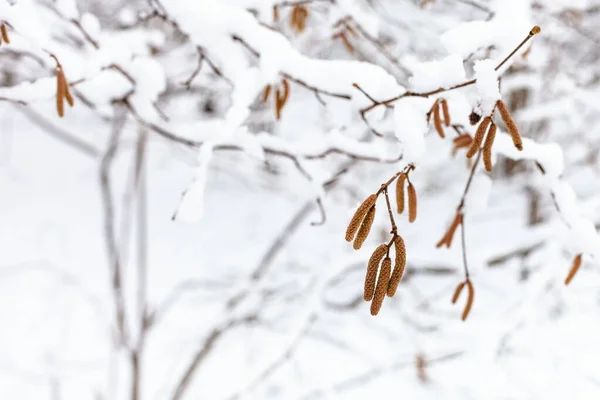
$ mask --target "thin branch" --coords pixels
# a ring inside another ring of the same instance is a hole
[[[116,105],[114,122],[108,145],[100,164],[100,177],[102,197],[104,213],[104,232],[109,260],[109,266],[112,277],[112,287],[114,298],[116,324],[121,344],[127,343],[127,339],[125,319],[125,307],[122,283],[121,261],[114,227],[115,223],[115,214],[110,181],[110,168],[117,152],[120,137],[126,117],[125,113]]]
[[[33,123],[56,139],[70,146],[76,150],[84,154],[93,158],[99,158],[101,154],[101,151],[92,145],[85,142],[63,129],[55,125],[32,109],[28,107],[17,106],[16,109],[22,113]]]
[[[374,103],[360,110],[361,114],[364,114],[381,105],[388,106],[393,103],[402,98],[409,97],[424,97],[426,98],[433,95],[461,88],[474,84],[477,79],[472,79],[453,86],[449,88],[440,88],[425,92],[414,92],[408,91],[402,94],[385,100],[372,102]],[[496,71],[502,67],[510,58],[538,32],[534,31],[539,27],[535,26],[528,34],[523,41],[516,46],[514,50],[499,63],[495,68]]]

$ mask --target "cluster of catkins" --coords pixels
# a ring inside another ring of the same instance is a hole
[[[280,86],[275,89],[274,97],[275,107],[275,115],[277,120],[281,119],[281,114],[284,107],[289,97],[290,89],[290,85],[287,79],[283,79]],[[266,103],[268,100],[272,91],[272,85],[267,85],[263,92],[263,103]]]
[[[377,316],[381,308],[385,296],[391,297],[395,295],[406,266],[406,249],[404,240],[398,233],[391,211],[387,189],[390,184],[397,178],[396,185],[396,202],[398,214],[405,210],[405,188],[407,181],[408,207],[409,221],[414,222],[417,215],[417,197],[415,188],[408,178],[408,173],[412,168],[411,166],[407,171],[398,173],[376,193],[372,194],[358,207],[349,224],[346,233],[346,241],[353,242],[354,249],[360,249],[371,229],[375,217],[377,197],[381,194],[385,195],[392,226],[392,237],[389,243],[384,243],[378,246],[372,254],[368,262],[364,285],[364,299],[371,302],[370,313]],[[393,246],[395,256],[395,263],[392,271],[392,259],[389,254]]]

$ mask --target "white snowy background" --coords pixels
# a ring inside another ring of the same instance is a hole
[[[11,43],[0,44],[0,399],[38,400],[289,399],[596,399],[600,397],[600,204],[600,33],[600,1],[460,0],[311,0],[305,2],[266,0],[11,0],[0,0],[0,24],[6,23]],[[346,226],[357,205],[410,162],[417,168],[410,175],[419,197],[417,222],[409,224],[405,214],[395,217],[407,247],[407,271],[395,297],[386,299],[378,316],[372,317],[361,293],[367,259],[376,246],[389,239],[389,224],[381,198],[373,231],[359,252],[343,239]],[[524,138],[523,152],[517,152],[501,124],[495,143],[493,173],[478,166],[466,201],[466,251],[476,298],[468,320],[460,321],[464,298],[451,305],[453,289],[464,279],[461,243],[456,237],[450,250],[435,247],[453,218],[471,169],[461,149],[453,156],[453,128],[441,139],[424,117],[437,97],[448,99],[452,121],[473,134],[467,115],[478,105],[484,110],[498,98],[496,74],[500,76],[500,92]],[[63,119],[56,116],[54,58],[60,60],[76,100]],[[427,97],[407,97],[360,115],[375,100],[451,87],[476,77],[477,84]],[[275,114],[275,92],[285,78],[290,86],[289,98],[278,121]],[[493,69],[536,25],[543,29],[494,74]],[[305,30],[294,30],[289,19],[298,2],[308,11]],[[583,266],[568,287],[563,284],[575,255],[583,253]],[[269,99],[262,101],[265,86],[273,85]]]

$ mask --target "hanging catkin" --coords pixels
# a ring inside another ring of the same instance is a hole
[[[498,100],[496,104],[501,117],[503,121],[506,126],[507,130],[511,136],[514,146],[520,151],[523,149],[522,140],[519,132],[516,125],[513,120],[505,104],[502,100]]]
[[[347,228],[345,237],[346,241],[350,242],[354,240],[355,235],[359,228],[363,220],[370,209],[375,203],[377,198],[377,194],[372,194],[364,200],[362,204],[358,207],[353,216]]]
[[[491,118],[486,116],[479,125],[477,129],[474,137],[470,147],[466,155],[468,159],[474,156],[479,149],[483,141],[484,136],[488,127],[491,122]]]
[[[412,222],[411,223],[415,221],[417,216],[417,196],[415,188],[413,184],[409,181],[408,188],[408,202],[409,222]]]
[[[383,260],[377,282],[374,296],[371,305],[370,311],[373,316],[377,315],[381,307],[386,294],[389,282],[391,270],[391,260],[388,256]]]
[[[387,253],[388,249],[386,244],[382,244],[377,247],[371,256],[368,262],[364,285],[364,300],[368,301],[372,300],[374,295],[376,283],[378,267],[382,259],[385,255]]]
[[[395,253],[395,263],[393,271],[391,275],[387,290],[387,294],[390,298],[395,295],[397,288],[402,278],[405,269],[406,263],[406,253],[405,242],[401,236],[397,236],[394,241]]]
[[[355,250],[359,250],[370,232],[375,216],[376,208],[374,204],[369,210],[366,215],[364,219],[356,236],[353,246]]]
[[[485,168],[488,172],[492,172],[492,148],[496,133],[496,125],[492,122],[487,134],[483,148],[483,159]]]
[[[405,188],[406,175],[405,173],[401,173],[397,179],[396,186],[396,197],[397,211],[399,214],[403,213],[405,206],[405,195],[404,186]]]

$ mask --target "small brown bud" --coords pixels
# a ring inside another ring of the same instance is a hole
[[[405,194],[404,190],[406,179],[406,175],[405,173],[401,173],[397,179],[396,186],[396,197],[397,211],[400,215],[404,210],[405,206]]]
[[[468,279],[467,278],[466,283],[468,291],[468,295],[467,302],[463,311],[462,316],[462,320],[465,321],[469,314],[473,304],[474,298],[474,289],[472,284],[470,280]]]
[[[377,198],[377,194],[372,194],[365,199],[357,209],[354,214],[347,228],[346,234],[345,238],[347,242],[353,241],[354,237],[366,215],[370,209],[375,203]]]
[[[450,117],[448,104],[446,100],[444,99],[441,100],[441,105],[443,113],[444,121],[445,126],[448,127],[452,124],[451,123]]]
[[[498,100],[496,104],[501,117],[511,137],[516,148],[520,151],[523,149],[522,140],[519,132],[516,125],[509,112],[505,104],[502,100]]]
[[[481,119],[481,115],[478,114],[474,111],[472,111],[469,115],[469,120],[471,125],[473,126],[477,124],[480,120]]]
[[[412,222],[411,223],[415,221],[417,216],[417,196],[415,188],[413,184],[409,181],[408,190],[408,202],[409,222]]]
[[[395,264],[389,283],[387,290],[387,295],[390,297],[394,296],[397,290],[397,288],[402,278],[405,269],[406,263],[406,253],[405,242],[401,236],[397,236],[394,241],[395,251]]]
[[[388,249],[386,244],[382,244],[378,246],[372,254],[368,262],[367,269],[364,286],[364,300],[368,301],[372,301],[375,291],[376,281],[378,268],[380,263],[382,259],[385,255],[387,253]]]
[[[488,127],[491,122],[491,117],[485,117],[479,125],[477,129],[471,145],[467,153],[467,158],[472,158],[476,154],[480,147],[483,141],[484,136]]]
[[[485,168],[488,172],[492,172],[492,148],[496,133],[497,128],[495,124],[492,122],[487,134],[483,148],[483,159]]]
[[[529,34],[530,35],[532,36],[540,33],[541,32],[541,28],[540,27],[536,25],[537,26],[534,26],[531,30]]]
[[[568,285],[571,281],[579,269],[581,265],[582,261],[582,254],[578,254],[574,259],[570,270],[565,280],[565,285]]]
[[[442,125],[440,114],[440,110],[439,107],[434,107],[433,111],[434,121],[434,125],[437,132],[440,137],[443,138],[445,137],[444,131]]]
[[[356,236],[353,246],[355,250],[359,250],[370,232],[375,216],[376,208],[374,204],[369,210],[366,215],[364,219]]]
[[[371,305],[370,311],[373,316],[377,315],[381,307],[386,294],[389,282],[391,270],[391,259],[387,256],[383,261],[381,267],[378,278],[374,296]]]

